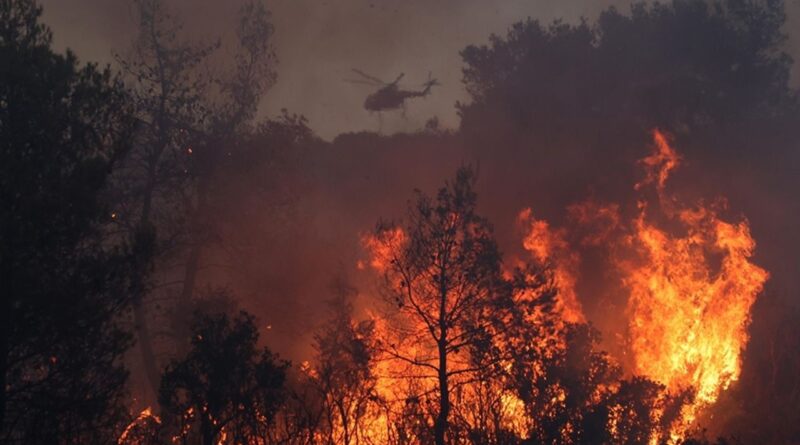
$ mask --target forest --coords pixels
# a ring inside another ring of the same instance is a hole
[[[502,34],[465,44],[460,53],[466,101],[455,103],[459,125],[449,129],[434,115],[413,132],[345,131],[329,141],[314,133],[314,123],[291,108],[267,117],[258,110],[281,81],[274,18],[266,1],[244,0],[231,32],[195,38],[167,0],[129,0],[139,29],[106,66],[58,49],[37,0],[0,0],[0,444],[285,445],[800,444],[800,187],[800,100],[787,47],[787,6],[781,0],[706,0],[636,1],[575,23],[521,17]],[[402,91],[415,100],[433,100],[438,82],[429,74],[425,89]]]

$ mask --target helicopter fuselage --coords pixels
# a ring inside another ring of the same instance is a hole
[[[373,112],[388,110],[398,109],[403,107],[406,99],[414,97],[419,97],[426,96],[429,92],[429,87],[421,91],[414,91],[400,90],[396,85],[392,84],[387,86],[368,96],[365,101],[364,108]]]

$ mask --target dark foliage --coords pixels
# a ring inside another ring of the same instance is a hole
[[[288,363],[280,360],[266,348],[259,350],[257,346],[258,330],[253,317],[243,311],[232,318],[225,314],[205,314],[197,312],[193,328],[192,346],[186,358],[175,361],[165,370],[161,383],[159,400],[170,422],[174,424],[179,437],[197,437],[203,445],[216,444],[223,436],[237,444],[267,438],[278,408],[283,404],[284,393],[283,389]]]
[[[81,66],[73,54],[54,54],[49,30],[38,22],[42,10],[29,0],[0,1],[0,287],[0,441],[7,443],[108,443],[125,413],[124,398],[127,373],[119,361],[131,339],[116,325],[122,309],[127,306],[133,260],[130,252],[104,238],[104,227],[112,217],[100,197],[114,161],[124,151],[132,127],[125,94],[108,70],[100,70],[92,65]]]
[[[490,46],[469,46],[462,53],[465,62],[464,81],[473,102],[460,108],[463,114],[462,129],[469,131],[482,127],[479,122],[503,120],[520,129],[527,127],[537,132],[550,128],[555,135],[569,126],[583,128],[592,120],[628,120],[646,127],[661,126],[673,129],[689,130],[715,123],[759,116],[775,116],[793,110],[794,98],[788,87],[790,60],[779,48],[785,37],[781,29],[785,19],[782,1],[755,2],[743,0],[676,0],[668,3],[634,3],[629,16],[611,8],[602,13],[595,26],[584,23],[573,25],[557,22],[547,27],[531,20],[514,25],[505,38],[493,37]],[[498,117],[489,113],[503,111]]]

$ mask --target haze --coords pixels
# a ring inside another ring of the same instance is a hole
[[[528,16],[546,24],[557,19],[575,23],[584,17],[591,22],[604,9],[612,5],[626,12],[631,2],[626,0],[506,0],[393,1],[389,0],[274,0],[267,3],[272,12],[275,29],[274,43],[278,56],[278,82],[262,104],[261,115],[275,115],[283,108],[306,116],[317,135],[329,140],[343,132],[379,130],[378,117],[363,109],[364,98],[372,91],[371,87],[344,83],[343,79],[352,77],[351,68],[358,68],[386,81],[405,73],[403,85],[409,88],[419,87],[430,71],[442,84],[430,97],[409,104],[405,119],[396,113],[385,113],[380,129],[385,133],[417,130],[435,115],[445,128],[456,128],[459,122],[454,104],[467,98],[462,85],[460,51],[469,44],[483,44],[493,34],[503,35],[510,25]],[[44,21],[54,29],[56,48],[71,48],[84,60],[113,62],[112,51],[125,51],[135,34],[136,20],[134,8],[129,0],[44,0]],[[212,39],[233,32],[236,14],[243,0],[170,0],[166,2],[185,23],[185,29],[196,37]],[[800,54],[800,32],[796,31],[800,16],[800,1],[787,1],[787,50],[796,60]],[[793,86],[800,82],[797,66],[792,71]]]

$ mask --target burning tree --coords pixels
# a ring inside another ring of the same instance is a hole
[[[364,242],[374,255],[370,266],[382,272],[384,294],[392,310],[377,323],[388,365],[379,366],[378,391],[405,403],[398,411],[406,439],[425,441],[427,428],[437,443],[500,442],[527,440],[548,443],[630,443],[679,441],[689,436],[701,412],[738,378],[750,309],[769,274],[750,261],[754,246],[746,221],[731,224],[717,216],[719,211],[700,202],[689,208],[665,191],[665,182],[681,161],[664,133],[654,130],[654,153],[642,160],[646,178],[634,187],[641,193],[652,188],[652,198],[643,193],[628,227],[618,205],[589,202],[569,207],[580,239],[570,239],[570,230],[552,227],[523,210],[519,221],[530,226],[522,246],[533,256],[533,263],[511,270],[503,265],[488,222],[475,214],[474,175],[461,169],[454,183],[442,188],[434,201],[419,192],[406,228],[384,224]],[[606,248],[605,266],[619,273],[615,289],[629,294],[627,342],[633,364],[629,377],[623,378],[622,366],[599,348],[600,334],[586,322],[576,293],[581,253],[590,246]],[[687,236],[670,233],[652,220],[646,210],[654,208],[687,226]],[[719,268],[708,263],[708,252],[720,255]],[[407,421],[434,417],[432,424]],[[408,382],[400,390],[396,382]]]
[[[406,377],[435,381],[435,389],[425,387],[422,396],[433,393],[436,399],[433,428],[435,444],[446,444],[451,408],[451,392],[472,377],[481,367],[470,361],[468,351],[486,335],[490,320],[487,313],[490,303],[508,292],[508,286],[501,269],[501,258],[489,222],[475,213],[476,195],[473,189],[475,177],[470,169],[461,169],[454,182],[441,189],[434,200],[419,192],[408,213],[408,225],[405,230],[391,225],[380,225],[374,237],[366,241],[376,254],[372,265],[383,272],[385,281],[385,295],[395,310],[391,331],[394,335],[384,338],[382,348],[390,357],[406,366]]]

